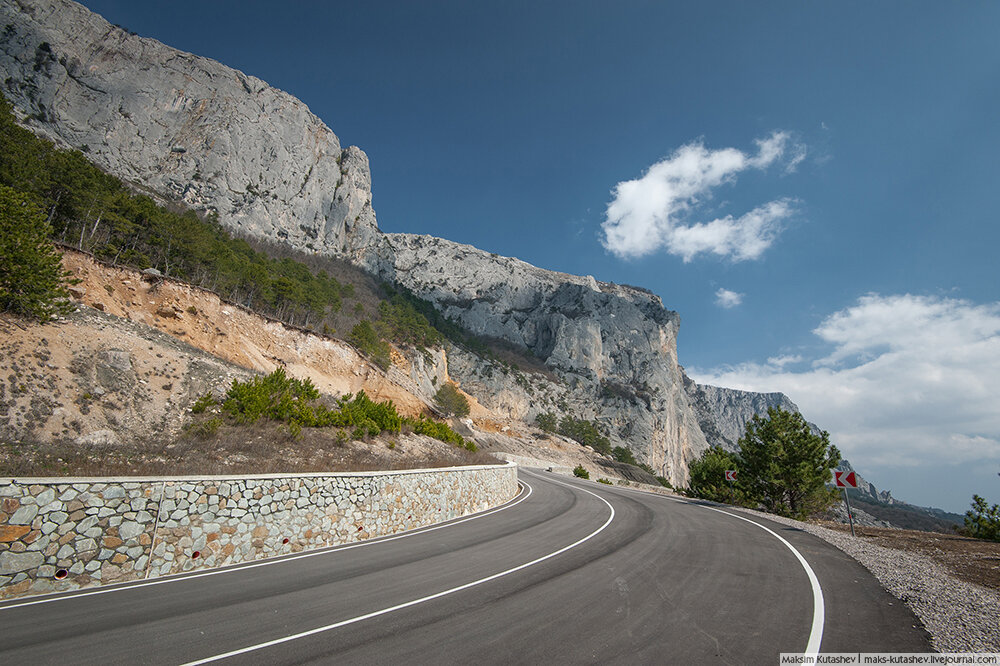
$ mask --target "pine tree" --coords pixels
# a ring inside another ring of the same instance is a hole
[[[741,465],[738,480],[741,489],[751,501],[760,503],[766,510],[783,515],[801,517],[825,508],[836,499],[836,491],[826,488],[833,470],[840,461],[840,454],[835,446],[830,445],[828,433],[814,434],[800,413],[769,407],[767,419],[757,415],[748,424],[744,436],[739,440]]]
[[[965,526],[962,532],[971,537],[996,541],[1000,541],[1000,505],[994,504],[990,507],[984,498],[978,495],[973,495],[972,510],[967,511],[964,521]]]
[[[697,459],[689,463],[689,473],[690,477],[689,488],[690,494],[697,497],[732,504],[743,504],[745,499],[742,493],[732,484],[726,481],[725,474],[727,470],[740,470],[741,462],[738,455],[714,445],[708,449]]]
[[[56,314],[68,311],[71,307],[67,301],[69,296],[66,286],[70,276],[61,266],[61,256],[55,249],[50,239],[51,230],[42,211],[29,197],[0,184],[0,310],[44,321],[51,319]]]
[[[437,392],[435,396],[435,400],[437,404],[445,413],[460,417],[467,416],[470,412],[470,406],[468,401],[462,393],[451,383],[445,383]]]

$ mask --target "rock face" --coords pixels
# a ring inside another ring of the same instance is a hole
[[[135,36],[75,3],[64,0],[3,0],[0,4],[0,76],[5,82],[4,93],[31,128],[60,144],[80,149],[95,163],[124,180],[200,210],[218,213],[220,221],[231,229],[291,245],[300,250],[338,253],[374,268],[375,257],[386,255],[371,203],[371,182],[367,155],[356,147],[342,148],[337,136],[298,99],[218,62],[173,49],[155,40]]]
[[[738,451],[737,441],[745,432],[747,423],[756,415],[766,415],[769,408],[773,407],[799,413],[798,407],[783,393],[758,393],[698,384],[685,376],[685,388],[709,445],[718,446],[731,451]],[[810,423],[815,433],[820,430]]]
[[[678,485],[686,482],[686,460],[708,447],[684,388],[683,373],[676,360],[676,338],[680,320],[677,313],[665,309],[659,297],[645,290],[540,269],[514,258],[499,256],[469,246],[427,236],[389,234],[395,260],[392,277],[476,334],[503,339],[526,349],[552,369],[557,377],[504,373],[460,353],[449,362],[449,372],[483,404],[513,417],[530,420],[543,411],[570,413],[606,424],[612,445],[628,445],[639,458]]]

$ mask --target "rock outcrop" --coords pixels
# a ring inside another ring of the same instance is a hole
[[[0,4],[0,77],[4,82],[3,92],[32,129],[60,144],[83,150],[94,163],[141,189],[217,215],[228,228],[290,245],[301,250],[341,254],[372,268],[387,252],[372,209],[369,165],[366,154],[354,146],[342,148],[337,136],[298,99],[257,79],[212,60],[176,50],[152,39],[135,36],[75,3],[64,0],[3,0]]]
[[[477,248],[427,236],[391,234],[395,263],[391,277],[432,303],[444,314],[477,335],[503,339],[527,350],[554,372],[555,378],[533,373],[505,373],[459,353],[449,362],[449,372],[482,403],[509,416],[529,420],[542,411],[570,413],[605,424],[612,445],[627,445],[639,458],[676,484],[686,483],[686,461],[708,446],[684,388],[684,375],[677,362],[676,341],[680,319],[676,312],[665,309],[659,297],[647,290],[543,270],[519,260],[482,251]]]
[[[788,411],[799,412],[798,407],[784,394],[779,392],[761,393],[698,384],[685,376],[685,389],[697,416],[701,428],[705,435],[709,445],[716,446],[732,451],[738,451],[737,441],[745,432],[747,423],[756,415],[766,415],[769,408],[778,408]],[[813,431],[818,433],[820,429],[810,422]]]

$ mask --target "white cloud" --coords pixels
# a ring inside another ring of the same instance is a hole
[[[773,242],[780,230],[780,222],[791,215],[793,211],[790,200],[777,200],[757,208],[735,219],[730,216],[707,223],[698,223],[688,226],[678,226],[672,229],[665,242],[670,253],[682,257],[685,263],[690,261],[699,253],[706,252],[731,257],[735,260],[757,259]]]
[[[720,287],[715,293],[716,299],[715,304],[723,308],[729,309],[742,304],[743,294],[731,291]]]
[[[737,174],[748,169],[765,169],[791,154],[785,172],[793,171],[805,157],[805,146],[793,143],[789,133],[777,131],[765,138],[756,140],[757,153],[752,156],[732,147],[711,151],[698,141],[681,147],[668,157],[651,166],[640,178],[618,183],[613,190],[613,199],[608,205],[602,228],[604,232],[603,245],[614,254],[623,258],[644,256],[663,248],[687,261],[704,252],[720,255],[738,261],[758,258],[773,242],[780,230],[780,223],[794,212],[793,200],[785,198],[764,204],[738,217],[728,216],[707,222],[690,222],[687,217],[710,197],[714,188],[735,181]]]
[[[892,296],[868,294],[852,306],[827,317],[813,332],[833,348],[826,355],[813,359],[804,370],[794,371],[785,366],[807,361],[800,356],[771,358],[764,364],[751,363],[688,373],[701,383],[757,391],[782,391],[799,405],[806,417],[830,432],[833,443],[862,471],[881,470],[886,477],[897,468],[939,466],[965,470],[1000,461],[1000,303],[979,305],[960,299],[905,294]],[[955,496],[970,497],[975,490],[956,480]]]
[[[768,358],[767,363],[771,366],[782,368],[787,365],[800,363],[804,360],[802,355],[781,355],[783,356],[772,357]]]

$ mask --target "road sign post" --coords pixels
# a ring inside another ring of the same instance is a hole
[[[852,537],[856,536],[853,521],[853,516],[849,502],[847,488],[858,488],[856,473],[852,471],[848,472],[838,470],[834,472],[834,482],[836,486],[843,489],[845,504],[848,515]]]
[[[734,483],[736,479],[736,470],[725,470],[725,479],[729,482],[731,490],[731,502],[735,505],[735,494]]]

